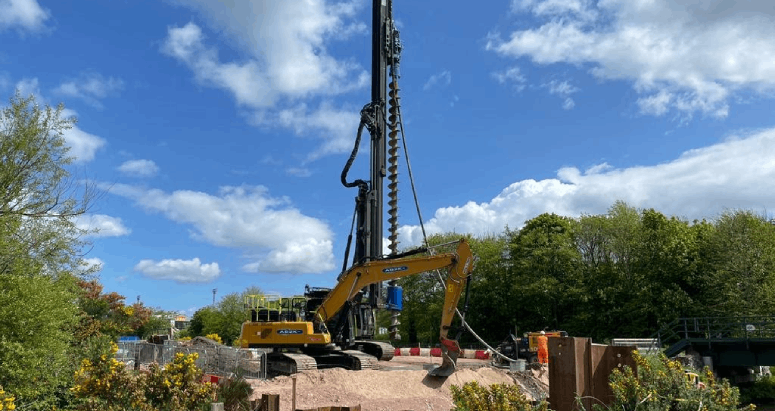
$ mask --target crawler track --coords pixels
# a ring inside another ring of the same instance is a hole
[[[395,349],[391,344],[377,341],[358,341],[349,349],[361,351],[374,357],[381,361],[390,361],[394,357]]]
[[[350,361],[353,365],[353,370],[374,369],[378,362],[377,358],[373,356],[360,351],[354,350],[341,351],[343,353],[355,361]]]
[[[317,363],[315,358],[304,354],[292,353],[271,353],[267,355],[268,366],[267,370],[270,376],[283,375],[289,375],[303,371],[317,369]]]

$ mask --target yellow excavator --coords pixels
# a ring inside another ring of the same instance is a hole
[[[440,339],[442,351],[442,365],[429,371],[430,376],[447,377],[455,371],[460,348],[456,340],[449,338],[449,331],[461,295],[473,268],[474,257],[466,240],[461,238],[454,252],[421,256],[409,256],[405,253],[398,257],[371,261],[354,266],[341,275],[339,281],[313,313],[305,314],[303,299],[294,305],[293,299],[274,310],[265,307],[251,310],[251,320],[243,323],[240,339],[244,348],[269,348],[273,351],[267,355],[268,372],[273,375],[287,375],[309,369],[337,367],[355,370],[373,368],[378,358],[358,350],[343,350],[333,342],[326,323],[359,294],[363,288],[378,283],[438,269],[447,269],[445,295],[440,332]],[[418,255],[426,250],[421,248],[410,252]]]

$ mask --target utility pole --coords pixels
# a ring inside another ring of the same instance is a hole
[[[217,288],[213,288],[215,289],[212,289],[213,297],[213,306],[215,305],[216,299]]]

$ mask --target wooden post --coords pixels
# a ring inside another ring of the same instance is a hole
[[[296,375],[292,376],[292,410],[296,410]]]
[[[261,411],[280,411],[280,406],[279,395],[273,394],[263,394],[261,400]]]

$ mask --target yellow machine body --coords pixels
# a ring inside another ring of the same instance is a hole
[[[241,338],[243,347],[259,348],[302,347],[310,345],[326,345],[331,343],[331,336],[327,333],[314,333],[314,323],[306,321],[280,321],[278,322],[245,322],[242,326]]]

